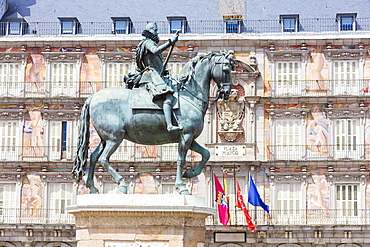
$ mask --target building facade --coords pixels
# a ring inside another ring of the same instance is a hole
[[[126,1],[108,0],[103,4],[85,0],[71,1],[0,0],[0,134],[0,247],[76,247],[74,217],[66,212],[66,207],[74,204],[77,195],[90,193],[83,181],[76,183],[70,174],[76,151],[80,112],[86,98],[97,91],[109,87],[124,87],[123,76],[135,72],[135,48],[142,38],[141,33],[148,21],[157,21],[161,40],[167,40],[180,30],[180,37],[169,60],[170,71],[175,76],[187,62],[199,54],[224,50],[234,50],[235,64],[231,97],[228,101],[216,100],[217,86],[212,84],[209,108],[204,120],[205,125],[202,135],[196,140],[211,152],[211,157],[202,174],[196,178],[185,180],[191,194],[205,196],[208,206],[216,208],[213,173],[220,178],[226,173],[230,200],[231,224],[225,227],[218,222],[217,214],[206,219],[207,232],[205,246],[214,247],[361,247],[370,246],[370,241],[366,238],[370,233],[370,182],[369,178],[370,140],[369,84],[370,80],[370,3],[363,0],[348,2],[312,1],[308,7],[299,1],[241,1],[237,0],[201,1],[189,0],[180,4],[174,1]],[[127,181],[129,194],[162,194],[175,193],[174,188],[178,144],[147,146],[124,141],[111,158],[110,163]],[[246,205],[257,229],[252,233],[246,226],[243,212],[235,206],[235,182],[239,181],[246,203],[250,174],[254,179],[261,197],[270,207],[269,214],[259,207]],[[101,166],[97,166],[95,182],[101,193],[120,193],[112,177]],[[196,166],[201,157],[190,151],[187,156],[187,168]],[[100,138],[91,126],[90,150],[97,146]]]

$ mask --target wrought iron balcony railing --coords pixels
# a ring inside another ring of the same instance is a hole
[[[256,226],[267,225],[279,225],[312,226],[323,226],[346,225],[368,225],[370,222],[370,209],[313,209],[291,210],[270,210],[270,214],[268,214],[262,210],[258,209],[256,210],[250,210],[249,213],[253,221]],[[238,209],[231,212],[231,225],[246,225],[244,213]],[[221,225],[218,219],[217,212],[214,216],[209,216],[206,220],[206,225],[212,226]]]
[[[250,35],[278,34],[283,35],[308,34],[335,33],[361,33],[370,31],[370,18],[356,18],[356,22],[352,30],[340,30],[340,26],[336,18],[308,18],[304,19],[299,19],[299,27],[296,29],[283,29],[282,23],[280,19],[272,20],[247,20],[241,19],[236,21],[236,25],[229,29],[225,20],[187,20],[182,32],[186,35],[189,34],[208,34],[233,33],[244,33]],[[10,28],[10,22],[4,22],[0,23],[0,35],[5,36],[16,36],[31,35],[35,36],[46,35],[106,35],[132,35],[141,35],[142,30],[146,27],[147,21],[131,22],[126,30],[115,31],[113,22],[76,22],[74,28],[66,32],[63,30],[60,22],[21,22],[18,29]],[[158,27],[159,34],[170,34],[170,23],[167,21],[157,21]]]
[[[0,161],[33,161],[31,162],[40,161],[71,161],[75,159],[77,147],[75,146],[0,146]],[[121,145],[110,158],[110,161],[117,162],[173,162],[177,161],[177,144],[152,146],[148,145],[141,145],[132,143],[128,145]],[[199,155],[193,152],[188,152],[187,159],[189,161],[199,161],[200,159]],[[89,152],[91,153],[96,148],[90,146]]]
[[[329,96],[363,96],[370,95],[369,91],[370,79],[360,79],[356,80],[355,79],[351,80],[304,80],[268,81],[271,89],[271,97],[300,97],[304,96],[306,97]]]
[[[75,224],[75,220],[74,216],[70,214],[64,209],[30,209],[0,208],[0,224],[41,224],[64,225],[71,225]]]
[[[0,97],[8,97],[31,98],[48,98],[52,97],[67,98],[80,98],[78,97],[86,98],[90,95],[105,88],[112,87],[125,87],[122,81],[118,82],[102,81],[84,81],[78,82],[74,81],[58,82],[41,81],[39,82],[0,82]]]
[[[334,160],[370,160],[370,144],[345,145],[340,144],[336,145],[268,145],[267,150],[268,160]]]

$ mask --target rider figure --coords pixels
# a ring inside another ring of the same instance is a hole
[[[168,70],[162,71],[165,69],[164,66],[162,52],[177,42],[179,36],[175,36],[167,42],[159,46],[157,44],[159,41],[157,25],[154,21],[151,23],[147,24],[145,30],[143,30],[142,34],[145,38],[140,42],[137,48],[136,58],[137,70],[140,72],[144,71],[147,67],[152,67],[161,77],[151,77],[153,78],[157,78],[157,81],[152,83],[146,87],[150,90],[154,97],[164,97],[163,108],[164,115],[168,131],[170,132],[178,130],[182,130],[182,126],[173,126],[172,121],[173,99],[173,94],[174,92],[170,86],[167,84],[171,82],[168,75]],[[160,81],[158,84],[158,80]]]

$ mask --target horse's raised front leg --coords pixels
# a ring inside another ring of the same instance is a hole
[[[113,168],[110,166],[109,161],[110,156],[111,156],[121,143],[122,139],[121,140],[117,142],[110,140],[106,140],[106,145],[99,159],[99,161],[106,170],[110,173],[117,183],[118,185],[119,190],[123,193],[127,194],[127,185],[124,178]]]
[[[86,183],[86,187],[90,189],[90,193],[93,194],[99,194],[99,190],[94,186],[94,174],[95,166],[105,146],[105,142],[101,141],[97,147],[90,156],[90,167]]]
[[[184,165],[186,161],[186,155],[188,150],[190,146],[193,141],[193,135],[189,133],[190,134],[181,134],[180,139],[178,147],[178,152],[177,169],[175,187],[179,194],[190,195],[189,191],[188,190],[184,185],[182,178],[182,174]]]
[[[204,148],[195,141],[194,140],[191,144],[190,149],[191,150],[200,154],[201,154],[202,158],[198,166],[197,166],[193,169],[188,169],[184,172],[183,177],[186,178],[191,178],[199,175],[202,171],[205,165],[209,159],[210,157],[210,152]]]

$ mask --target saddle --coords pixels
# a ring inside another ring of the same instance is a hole
[[[134,88],[131,90],[130,99],[130,105],[131,109],[142,109],[159,110],[163,109],[163,99],[157,99],[153,100],[153,96],[152,95],[145,87],[140,87],[138,88]],[[173,109],[178,109],[178,92],[177,87],[171,87],[174,91],[173,96],[174,97],[173,104]]]
[[[178,91],[177,86],[172,85],[172,80],[166,79],[170,85],[169,85],[159,76],[158,72],[149,67],[148,66],[145,70],[140,73],[139,79],[135,78],[137,82],[135,86],[131,87],[132,89],[130,97],[130,107],[133,109],[153,109],[157,110],[159,109],[163,109],[163,103],[165,94],[173,94],[174,99],[173,102],[173,109],[178,109]]]

